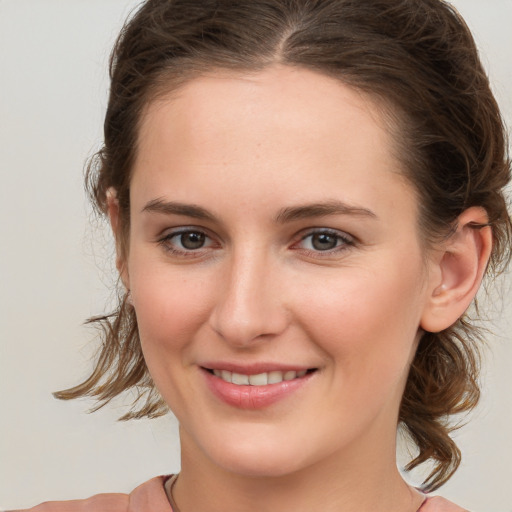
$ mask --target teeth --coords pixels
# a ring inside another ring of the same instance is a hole
[[[232,374],[232,378],[231,382],[238,385],[249,385],[249,376],[247,375],[240,374],[233,372]]]
[[[244,385],[263,386],[269,384],[276,384],[284,381],[288,381],[305,376],[308,370],[292,371],[274,371],[252,375],[239,374],[239,373],[215,369],[213,371],[214,375],[227,382],[239,385]]]
[[[267,385],[268,381],[268,374],[266,373],[262,373],[260,374],[254,375],[250,375],[248,380],[250,385],[260,386],[263,385]]]
[[[279,383],[283,381],[283,372],[279,371],[272,371],[268,373],[268,383],[271,384],[275,383]]]

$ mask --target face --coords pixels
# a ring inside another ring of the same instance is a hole
[[[330,78],[302,69],[276,67],[248,76],[211,75],[195,79],[171,95],[150,105],[143,118],[131,187],[131,227],[123,276],[135,306],[145,360],[157,387],[178,418],[185,452],[226,470],[248,475],[281,475],[327,461],[393,452],[399,404],[418,338],[418,330],[427,299],[427,270],[417,225],[417,201],[411,186],[401,177],[391,141],[376,107],[368,98]]]

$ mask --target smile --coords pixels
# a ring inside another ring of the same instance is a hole
[[[202,372],[207,386],[216,398],[228,405],[239,409],[254,410],[265,408],[293,396],[301,389],[310,385],[317,373],[318,369],[274,370],[263,372],[257,369],[255,373],[247,374],[226,370],[203,368]]]
[[[285,371],[272,371],[249,375],[223,370],[215,369],[210,371],[217,377],[228,383],[231,383],[236,385],[265,386],[271,384],[277,384],[285,381],[289,381],[303,377],[309,372],[314,370],[305,370],[295,371],[291,370]]]

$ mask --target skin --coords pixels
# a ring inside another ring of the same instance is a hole
[[[423,497],[404,483],[395,465],[395,442],[399,404],[422,328],[445,328],[461,315],[477,289],[490,247],[490,235],[471,235],[464,226],[485,214],[475,208],[464,217],[454,245],[426,253],[417,226],[418,202],[412,187],[403,177],[378,108],[368,98],[331,78],[306,70],[277,66],[247,77],[215,73],[195,79],[149,106],[142,120],[130,192],[131,220],[127,254],[120,254],[119,267],[135,307],[145,359],[156,386],[181,423],[182,471],[173,492],[182,512],[229,510],[244,511],[416,511]],[[222,402],[207,388],[202,367],[212,362],[283,364],[316,369],[300,389],[264,409],[241,409]],[[191,249],[183,246],[182,232],[204,237],[204,245]],[[117,233],[118,211],[114,193],[109,200],[112,226]],[[202,208],[202,212],[175,209],[177,204]],[[459,256],[470,245],[476,257]],[[301,208],[310,205],[323,205],[324,211]]]

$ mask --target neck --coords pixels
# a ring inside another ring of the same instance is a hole
[[[376,453],[370,449],[368,454],[357,450],[353,453],[340,454],[289,474],[277,476],[249,476],[229,471],[216,465],[182,434],[182,470],[173,492],[174,498],[181,512],[200,510],[204,512],[290,512],[308,512],[319,510],[326,512],[347,512],[357,510],[361,512],[416,512],[424,498],[404,482],[397,469],[394,449],[387,454]]]

